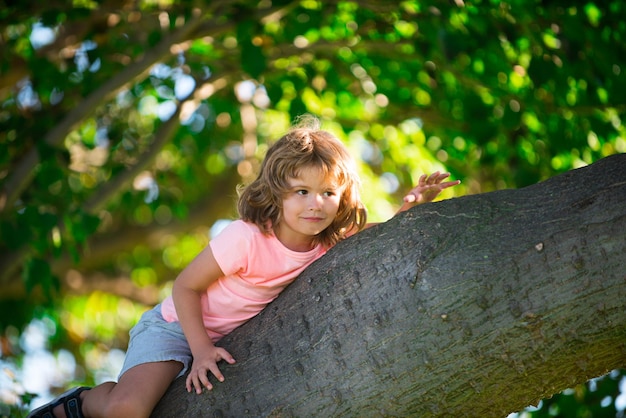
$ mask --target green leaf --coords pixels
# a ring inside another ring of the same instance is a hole
[[[254,36],[256,28],[256,23],[247,19],[239,24],[237,30],[237,40],[240,48],[241,64],[243,70],[253,79],[258,79],[267,68],[266,58],[261,47],[262,37]]]
[[[80,211],[66,218],[66,228],[75,242],[81,244],[85,242],[89,236],[93,234],[97,229],[100,223],[100,220],[97,216],[91,215],[85,212]]]
[[[53,294],[60,289],[60,284],[57,278],[52,273],[48,262],[40,258],[33,257],[26,260],[23,271],[23,280],[27,291],[32,292],[36,286],[40,286],[47,300],[52,299]]]

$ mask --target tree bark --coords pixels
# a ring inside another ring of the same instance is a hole
[[[239,360],[235,366],[221,365],[227,380],[200,395],[186,393],[183,377],[174,382],[153,413],[157,417],[376,416],[464,416],[503,417],[571,386],[626,365],[626,154],[608,157],[593,164],[519,190],[504,190],[422,205],[342,242],[312,265],[263,312],[219,342]]]

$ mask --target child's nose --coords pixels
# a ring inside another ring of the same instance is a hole
[[[310,204],[312,208],[317,208],[315,209],[322,207],[323,203],[323,196],[320,194],[311,194]]]

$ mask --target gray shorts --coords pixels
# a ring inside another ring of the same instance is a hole
[[[179,322],[166,322],[161,315],[161,304],[144,313],[137,324],[130,331],[130,339],[124,363],[119,377],[131,368],[138,365],[153,362],[170,361],[174,360],[183,364],[183,368],[177,377],[181,376],[187,372],[192,361],[192,354]]]

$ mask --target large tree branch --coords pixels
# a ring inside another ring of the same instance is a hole
[[[170,55],[172,45],[180,44],[187,41],[207,36],[215,36],[235,27],[236,21],[217,22],[211,19],[206,19],[206,14],[198,10],[184,25],[166,36],[155,46],[147,51],[137,60],[125,68],[95,90],[65,116],[61,122],[48,132],[44,140],[49,146],[58,147],[71,131],[88,117],[100,105],[104,103],[132,82],[145,76],[152,66],[164,57]],[[0,193],[0,213],[13,209],[15,202],[32,181],[36,173],[36,168],[40,160],[37,149],[32,147],[13,168]],[[260,20],[270,16],[282,16],[280,11],[292,7],[291,3],[287,5],[259,10],[255,16]],[[223,1],[211,5],[211,12],[220,18],[225,12],[221,8],[232,8],[232,2]]]
[[[223,365],[226,381],[200,396],[186,392],[183,378],[175,381],[154,412],[154,416],[400,416],[504,416],[577,383],[626,365],[626,260],[626,155],[616,155],[527,188],[487,193],[423,205],[341,243],[305,271],[283,294],[260,314],[219,342],[239,360],[235,366]]]

